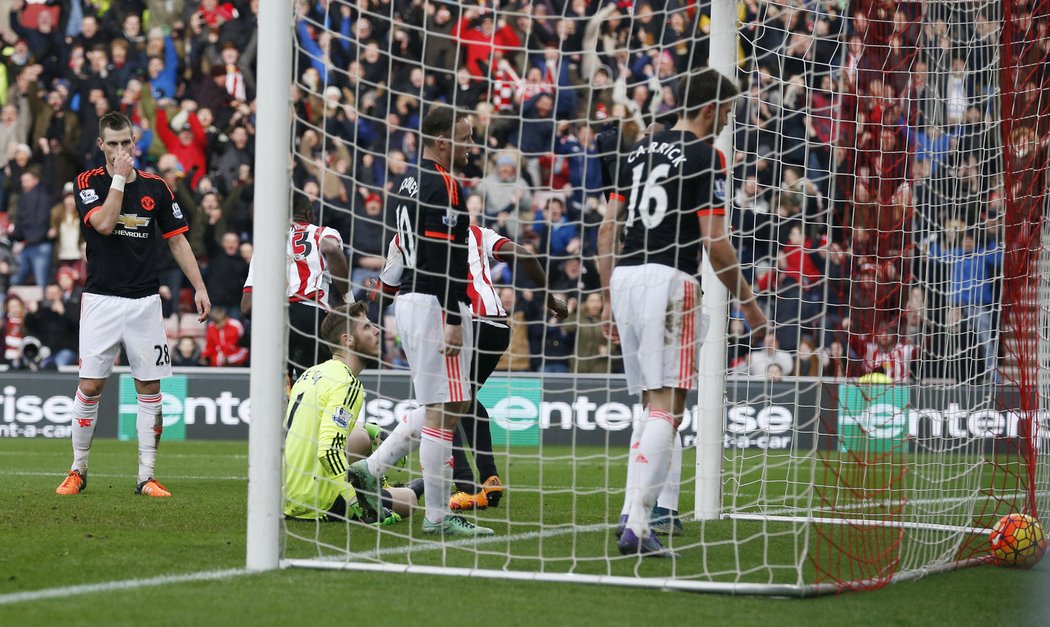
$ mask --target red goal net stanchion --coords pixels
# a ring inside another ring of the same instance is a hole
[[[1046,69],[1050,56],[1050,2],[1041,0],[1033,3],[1004,2],[1000,80],[1002,133],[1004,250],[1003,254],[1002,325],[1004,362],[1013,364],[1013,369],[1004,369],[1004,382],[1016,396],[1012,400],[1018,416],[1016,437],[1002,440],[991,462],[1001,476],[994,484],[1015,485],[1019,495],[1007,501],[1008,508],[1035,516],[1040,514],[1036,484],[1040,409],[1039,370],[1044,355],[1040,355],[1040,313],[1047,308],[1045,278],[1040,276],[1040,262],[1047,254],[1045,241],[1041,238],[1047,197],[1047,164],[1050,135],[1050,77]],[[985,522],[993,524],[998,520],[993,514]]]

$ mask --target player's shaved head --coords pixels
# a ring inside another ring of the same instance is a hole
[[[682,77],[679,82],[678,94],[683,94],[684,114],[686,118],[695,118],[705,106],[730,101],[738,95],[739,91],[732,81],[717,71],[708,67],[691,72]]]
[[[116,111],[111,111],[103,115],[99,120],[99,137],[102,137],[106,129],[113,131],[120,131],[126,129],[131,129],[132,125],[130,119],[123,113]]]
[[[442,137],[451,140],[454,134],[454,128],[456,121],[456,116],[455,111],[452,107],[446,106],[436,106],[431,109],[422,120],[421,127],[421,132],[423,136],[423,146],[432,146],[438,137]]]
[[[311,221],[312,215],[312,206],[310,200],[306,195],[297,192],[293,195],[292,204],[293,204],[292,211],[293,219],[299,221]]]

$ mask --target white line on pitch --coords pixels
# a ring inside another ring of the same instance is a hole
[[[187,475],[183,476],[177,475],[163,475],[164,480],[186,480],[205,481],[209,480],[226,481],[247,481],[247,476],[215,476]],[[45,471],[0,471],[0,476],[22,476],[63,477],[67,474],[65,471],[61,472]],[[89,478],[127,478],[135,475],[133,473],[127,473],[123,474],[113,473],[93,473],[89,473]]]
[[[221,580],[251,573],[244,569],[230,569],[217,571],[205,571],[176,575],[167,575],[149,578],[115,581],[51,588],[6,594],[0,595],[0,605],[15,603],[48,599],[103,592],[126,590],[188,582]]]
[[[624,490],[615,485],[603,486],[581,486],[549,485],[543,486],[524,484],[513,484],[512,488],[527,491],[537,492],[541,491],[561,494],[571,491],[586,491],[613,490],[621,494]],[[166,474],[162,476],[165,481],[178,480],[203,481],[247,481],[247,476],[175,475],[170,475]],[[66,471],[14,471],[0,470],[0,476],[29,476],[62,478],[66,475]],[[89,477],[102,478],[125,478],[130,476],[134,473],[123,474],[113,473],[89,473]],[[511,485],[505,487],[511,490]]]
[[[163,453],[164,458],[197,458],[204,457],[213,458],[217,455],[213,453]],[[15,451],[4,451],[0,450],[0,456],[28,456],[39,457],[49,453],[43,453],[39,451],[27,451],[23,450]],[[222,459],[247,459],[249,455],[243,454],[221,454]],[[131,445],[135,443],[129,441],[128,444]],[[62,452],[62,456],[68,453]],[[164,443],[167,445],[171,444],[166,442]]]
[[[550,530],[523,532],[515,534],[490,536],[481,538],[465,538],[460,540],[441,542],[418,538],[410,538],[421,543],[363,552],[348,553],[341,556],[333,556],[321,559],[329,559],[333,561],[346,561],[358,559],[375,559],[384,557],[441,550],[449,548],[472,547],[483,545],[549,538],[572,534],[584,534],[598,531],[614,529],[612,525],[603,523],[580,526],[572,526],[562,527]]]

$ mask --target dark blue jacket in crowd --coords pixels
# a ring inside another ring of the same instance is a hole
[[[29,245],[40,244],[48,239],[47,232],[50,227],[50,217],[52,200],[43,185],[37,185],[33,190],[23,192],[19,195],[17,204],[18,212],[16,220],[16,238],[23,240]]]

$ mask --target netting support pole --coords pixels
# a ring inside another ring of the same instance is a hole
[[[709,317],[709,327],[701,350],[698,407],[696,416],[698,440],[697,448],[696,489],[694,516],[698,520],[711,520],[720,517],[722,502],[722,477],[726,349],[726,337],[728,310],[728,292],[718,279],[705,253],[703,265],[703,310]],[[736,79],[737,52],[736,34],[737,8],[735,0],[713,0],[711,7],[710,66],[731,79]],[[725,191],[726,211],[730,210],[732,191],[732,118],[715,143],[725,156],[729,170]]]
[[[265,44],[259,46],[258,61],[257,135],[255,161],[254,222],[254,277],[252,310],[251,373],[250,390],[252,411],[249,438],[248,491],[246,550],[246,568],[250,570],[269,570],[279,567],[279,538],[281,515],[281,423],[284,404],[283,396],[285,319],[286,242],[290,193],[289,173],[290,145],[290,86],[292,51],[291,26],[292,3],[275,1],[260,2],[258,21],[259,33]]]

